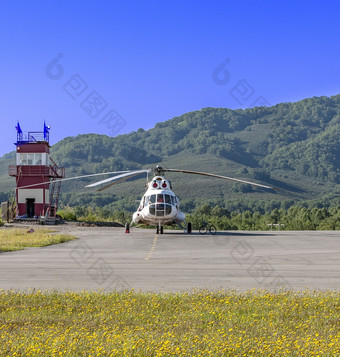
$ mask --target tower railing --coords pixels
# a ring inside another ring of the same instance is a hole
[[[60,192],[61,185],[61,181],[55,182],[56,178],[61,178],[65,177],[65,168],[61,168],[57,166],[57,165],[51,157],[50,159],[51,164],[50,167],[51,170],[54,174],[55,175],[50,177],[52,177],[50,189],[50,203],[49,208],[50,216],[55,217],[58,209]]]
[[[51,161],[50,169],[53,174],[49,175],[54,178],[61,178],[65,177],[65,168],[58,167],[57,165],[51,157],[50,158],[50,163]]]
[[[22,131],[17,133],[17,145],[28,143],[43,142],[49,142],[49,133],[48,131],[42,132],[22,132]]]
[[[65,168],[61,168],[56,166],[56,165],[45,166],[41,166],[33,165],[35,166],[25,165],[9,165],[9,175],[12,176],[22,175],[25,176],[48,176],[52,178],[61,178],[65,177]]]

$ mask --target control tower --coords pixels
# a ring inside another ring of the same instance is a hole
[[[16,165],[9,165],[9,175],[15,177],[16,181],[16,188],[17,218],[38,218],[42,216],[46,216],[55,217],[58,207],[59,196],[61,183],[60,179],[65,177],[65,169],[57,166],[50,156],[49,133],[50,127],[44,123],[44,128],[42,132],[33,132],[23,133],[18,121],[16,128],[17,132],[16,153]]]

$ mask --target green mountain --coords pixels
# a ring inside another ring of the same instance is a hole
[[[314,206],[340,205],[340,95],[331,97],[314,97],[294,103],[284,103],[269,107],[259,107],[243,110],[233,110],[222,108],[206,108],[179,116],[165,122],[159,123],[152,129],[146,131],[142,129],[128,134],[115,137],[93,134],[80,135],[76,137],[67,137],[53,146],[51,155],[58,165],[66,167],[67,177],[100,172],[153,167],[158,164],[171,168],[190,169],[214,173],[276,186],[280,189],[277,193],[210,178],[180,174],[168,174],[168,178],[172,181],[174,190],[181,200],[183,210],[191,211],[197,204],[207,203],[216,204],[229,209],[242,209],[263,210],[279,207],[286,208],[294,203],[299,202]],[[109,210],[122,209],[134,210],[144,191],[145,178],[130,180],[101,193],[83,187],[94,179],[83,179],[63,183],[61,203],[70,205],[101,206]],[[0,158],[0,199],[6,196],[14,184],[14,178],[8,178],[8,165],[14,163],[14,154],[10,153]]]

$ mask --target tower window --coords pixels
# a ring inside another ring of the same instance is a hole
[[[18,153],[17,156],[17,165],[49,165],[48,154],[44,153]]]

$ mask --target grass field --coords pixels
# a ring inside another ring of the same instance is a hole
[[[29,229],[24,229],[4,228],[0,229],[0,251],[13,251],[27,248],[28,247],[40,247],[54,244],[61,243],[72,240],[77,238],[72,236],[63,234],[55,233],[51,230],[40,228],[34,228],[34,232],[30,233],[27,233]]]
[[[340,356],[340,293],[332,292],[279,292],[275,294],[264,291],[250,291],[243,293],[228,291],[202,291],[172,294],[137,293],[132,291],[107,293],[94,292],[68,293],[31,291],[25,293],[0,291],[0,337],[1,355],[10,356],[219,356]]]

